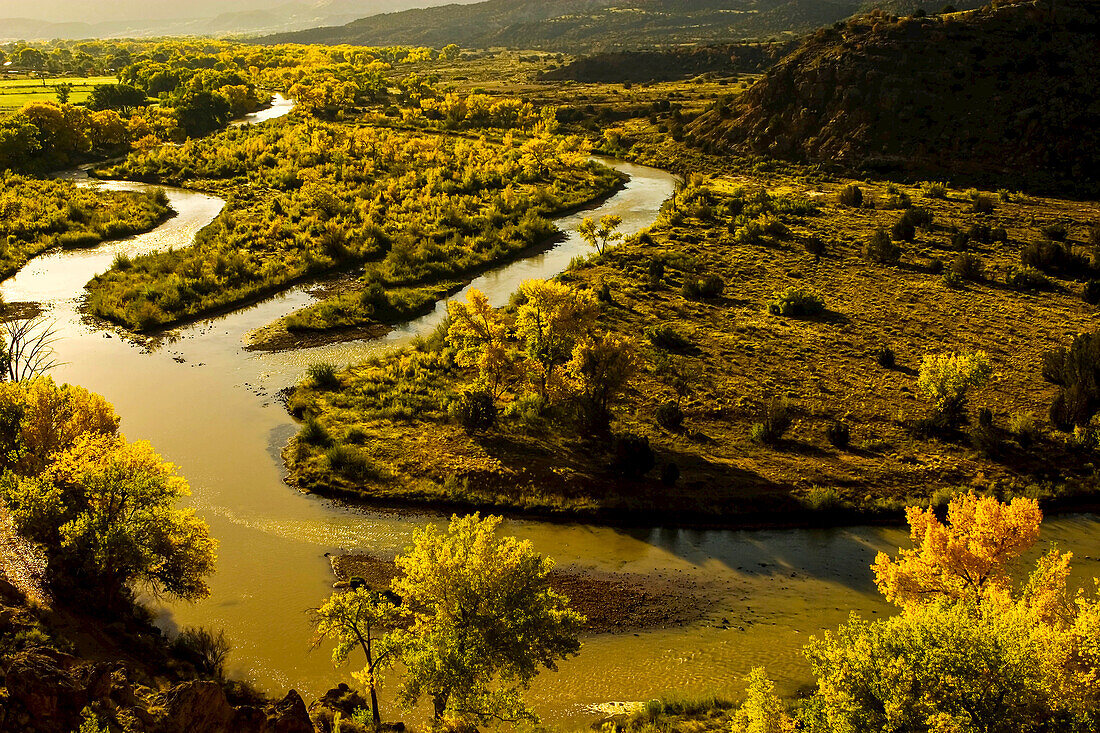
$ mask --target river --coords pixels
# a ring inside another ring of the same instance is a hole
[[[297,428],[273,396],[296,381],[308,365],[322,360],[348,364],[408,343],[415,335],[430,332],[444,315],[443,306],[378,340],[274,354],[244,351],[240,338],[249,331],[313,301],[304,287],[259,304],[179,330],[177,338],[156,348],[137,346],[82,320],[78,307],[84,283],[109,267],[117,251],[132,255],[184,245],[223,208],[220,199],[194,192],[166,189],[177,216],[148,234],[90,249],[42,255],[0,286],[5,302],[33,301],[44,304],[58,331],[56,379],[83,385],[109,398],[123,419],[122,429],[130,439],[147,439],[189,479],[194,493],[190,500],[220,542],[218,570],[211,580],[212,596],[201,603],[158,605],[159,623],[166,628],[200,625],[224,629],[233,644],[230,671],[273,693],[294,686],[308,698],[319,695],[349,671],[333,669],[326,648],[310,652],[310,629],[305,612],[332,591],[326,553],[360,550],[391,556],[408,544],[415,529],[441,518],[436,515],[356,509],[298,492],[284,484],[279,452]],[[657,574],[719,589],[704,621],[680,628],[585,638],[581,654],[538,678],[528,698],[548,723],[577,727],[594,717],[590,706],[612,701],[644,700],[668,692],[736,691],[751,666],[765,665],[785,692],[807,682],[809,673],[799,651],[810,635],[843,622],[851,609],[871,617],[891,612],[874,591],[868,566],[879,550],[893,551],[907,541],[902,530],[885,528],[755,531],[609,528],[579,524],[509,521],[505,531],[527,539],[565,566]],[[502,305],[523,279],[554,276],[587,248],[574,231],[584,216],[620,215],[627,234],[648,226],[673,189],[674,177],[660,170],[611,161],[631,177],[626,188],[595,209],[560,219],[557,225],[569,235],[553,249],[486,274],[472,283]],[[1078,577],[1100,575],[1100,534],[1092,517],[1070,515],[1046,523],[1044,537],[1076,552]],[[144,184],[110,182],[108,188],[142,189]]]

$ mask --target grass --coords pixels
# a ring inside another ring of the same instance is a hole
[[[75,104],[85,103],[95,85],[103,84],[114,84],[118,82],[116,77],[105,77],[69,78],[47,78],[44,87],[41,79],[0,79],[0,114],[16,112],[28,103],[58,100],[53,87],[64,82],[73,86],[68,102]]]
[[[1100,219],[1100,205],[1031,196],[997,204],[993,214],[976,214],[968,195],[954,188],[930,198],[917,186],[894,186],[884,181],[857,181],[874,208],[847,208],[836,203],[838,189],[851,182],[778,167],[761,171],[749,167],[711,181],[712,205],[692,205],[689,192],[650,232],[570,271],[565,279],[577,288],[609,288],[613,298],[603,308],[600,325],[617,333],[638,336],[657,323],[691,335],[692,352],[674,355],[638,337],[647,368],[618,414],[613,430],[647,436],[657,453],[657,468],[640,481],[622,481],[608,473],[606,445],[579,432],[561,415],[537,422],[504,419],[493,436],[470,436],[446,417],[446,405],[471,379],[446,352],[412,351],[346,372],[343,394],[321,394],[304,385],[291,397],[291,406],[322,421],[335,434],[354,425],[374,462],[385,469],[386,482],[358,481],[326,471],[322,454],[298,441],[286,451],[294,482],[306,489],[346,493],[370,499],[460,503],[542,513],[593,516],[626,512],[735,521],[737,516],[798,511],[893,513],[959,487],[1047,496],[1093,488],[1092,456],[1054,434],[1041,417],[996,460],[975,451],[965,437],[939,440],[915,438],[906,424],[929,413],[928,403],[916,393],[916,371],[924,354],[986,349],[996,365],[997,378],[970,398],[971,414],[988,407],[1001,427],[1021,413],[1044,417],[1055,392],[1038,374],[1041,353],[1065,344],[1069,334],[1093,329],[1095,309],[1080,298],[1081,283],[1052,277],[1049,292],[1020,292],[1005,285],[1027,244],[1041,237],[1040,226],[1063,222],[1071,246],[1083,250],[1089,223]],[[879,265],[863,259],[863,243],[876,228],[890,225],[899,214],[889,205],[899,189],[933,214],[933,224],[904,244],[898,265]],[[982,260],[986,279],[951,289],[928,267],[932,259],[952,261],[952,229],[966,229],[977,220],[1006,228],[1007,242],[970,243],[968,252]],[[752,187],[766,187],[781,226],[758,238],[737,236],[745,221],[729,213],[733,198],[758,197]],[[830,308],[819,317],[799,319],[771,316],[767,302],[788,287],[818,292]],[[792,426],[779,443],[753,442],[752,430],[764,405],[785,398],[791,406]],[[676,395],[669,371],[696,374],[682,403],[686,418],[675,434],[658,427],[655,412]],[[684,298],[679,283],[701,273],[714,273],[736,287],[715,300]],[[851,428],[851,443],[840,449],[828,438],[828,428],[839,419]],[[821,261],[807,254],[802,242],[812,236],[830,243]],[[649,262],[665,259],[665,275],[655,290],[650,282]],[[671,487],[660,482],[661,466],[675,463],[681,478]],[[878,362],[883,343],[889,343],[897,364],[889,370]]]

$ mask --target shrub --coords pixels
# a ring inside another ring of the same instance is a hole
[[[1064,242],[1068,234],[1068,229],[1064,224],[1056,223],[1055,224],[1045,225],[1040,228],[1040,232],[1048,239],[1053,241]]]
[[[978,242],[984,244],[991,244],[994,240],[992,228],[987,224],[976,223],[971,225],[967,232],[968,240]]]
[[[450,413],[466,430],[476,432],[491,429],[496,423],[498,416],[498,410],[495,399],[487,392],[479,390],[472,390],[466,392],[450,405]]]
[[[1046,381],[1058,386],[1059,390],[1050,408],[1050,419],[1056,429],[1067,432],[1076,427],[1087,427],[1100,407],[1100,333],[1095,332],[1080,335],[1074,338],[1070,346],[1045,353],[1042,362],[1042,376]]]
[[[668,401],[659,406],[655,411],[654,415],[657,423],[662,427],[668,430],[673,431],[678,430],[682,425],[684,417],[683,412],[679,404],[674,401]]]
[[[805,240],[804,245],[805,251],[810,255],[818,259],[824,256],[826,252],[826,247],[824,242],[821,238],[814,236],[810,236]]]
[[[682,289],[683,297],[694,299],[716,299],[722,295],[725,285],[723,280],[720,276],[711,274],[703,278],[686,275]]]
[[[981,281],[983,278],[983,273],[984,267],[981,259],[974,254],[964,253],[957,256],[952,263],[951,271],[960,278],[964,280],[975,281]]]
[[[1091,279],[1085,284],[1082,295],[1084,301],[1092,305],[1100,304],[1100,280]]]
[[[334,472],[342,474],[351,478],[362,479],[376,477],[377,473],[367,453],[360,448],[342,443],[333,445],[326,450],[325,456],[330,468]]]
[[[950,289],[959,289],[963,288],[964,280],[954,269],[949,269],[943,272],[942,277],[943,284]]]
[[[318,363],[310,366],[307,372],[310,380],[317,389],[335,389],[341,386],[336,367],[332,364],[328,363]]]
[[[1031,291],[1046,290],[1051,288],[1052,284],[1048,278],[1041,272],[1033,268],[1027,267],[1020,269],[1014,268],[1010,268],[1006,277],[1006,284],[1013,289],[1024,291]]]
[[[908,220],[905,214],[894,223],[891,232],[891,237],[893,240],[910,242],[915,238],[916,230],[914,224]]]
[[[776,293],[774,298],[768,305],[769,313],[786,317],[808,317],[818,315],[825,311],[826,305],[822,297],[811,290],[791,286],[780,293]]]
[[[863,202],[863,192],[859,187],[853,184],[849,184],[841,189],[838,194],[838,199],[839,203],[845,206],[856,208],[860,207]]]
[[[900,189],[896,184],[891,183],[887,185],[886,194],[883,199],[882,208],[887,209],[905,209],[911,207],[911,200],[908,194]]]
[[[615,436],[612,440],[611,451],[612,455],[611,468],[613,472],[625,478],[635,479],[640,478],[654,468],[656,457],[647,437],[627,433]]]
[[[887,346],[883,346],[875,352],[876,359],[879,365],[888,369],[893,369],[896,365],[896,356],[892,349]]]
[[[832,445],[842,450],[846,449],[850,443],[851,433],[850,426],[840,420],[835,420],[830,423],[826,429],[826,437]]]
[[[692,346],[691,340],[673,327],[665,324],[645,329],[645,335],[655,347],[672,352],[682,352],[690,350]]]
[[[943,262],[938,258],[931,258],[928,263],[928,270],[930,274],[942,274],[944,267]]]
[[[946,182],[941,182],[925,181],[920,184],[922,194],[928,198],[943,199],[947,198],[948,188]]]
[[[903,214],[902,219],[915,227],[924,228],[930,228],[934,220],[933,215],[926,209],[922,207],[911,207]]]
[[[778,443],[789,429],[793,421],[792,409],[786,400],[771,400],[765,404],[760,414],[760,420],[752,426],[751,436],[754,441],[769,445]]]
[[[666,265],[664,260],[660,258],[654,258],[649,261],[647,268],[647,276],[649,287],[654,290],[658,289],[661,287],[665,274]]]
[[[994,457],[1000,454],[1003,448],[1003,439],[1000,431],[994,423],[992,411],[986,407],[979,411],[977,422],[970,428],[970,438],[972,446],[982,455],[986,457]]]
[[[957,231],[952,234],[951,241],[951,247],[958,251],[962,251],[968,249],[970,245],[970,236],[969,232]]]
[[[973,200],[972,209],[974,213],[981,214],[991,214],[995,211],[995,206],[993,198],[985,194],[978,194]]]
[[[835,488],[831,487],[813,486],[804,494],[798,498],[799,502],[808,509],[815,511],[828,511],[837,509],[842,506],[843,502],[839,494]]]
[[[1035,418],[1031,413],[1022,412],[1013,414],[1010,418],[1008,424],[1008,430],[1014,437],[1020,447],[1026,450],[1039,440],[1040,434]]]
[[[216,633],[203,627],[184,628],[173,641],[171,647],[173,652],[194,665],[199,672],[220,679],[224,679],[225,665],[231,646],[224,632],[220,630]]]
[[[326,428],[314,417],[310,417],[304,423],[298,437],[300,441],[310,445],[321,447],[326,447],[332,443],[332,439]]]
[[[893,242],[890,236],[883,228],[879,226],[864,246],[864,255],[867,259],[880,264],[895,264],[900,260],[901,248]]]
[[[926,356],[922,362],[918,380],[918,389],[931,400],[936,411],[951,421],[961,418],[964,413],[967,395],[970,390],[984,385],[992,378],[992,368],[988,356],[984,351],[968,353],[952,352]]]
[[[1073,252],[1071,248],[1056,242],[1045,241],[1030,244],[1021,251],[1021,263],[1026,266],[1034,268],[1049,273],[1059,273],[1068,277],[1072,277],[1083,272],[1092,271],[1088,259]]]

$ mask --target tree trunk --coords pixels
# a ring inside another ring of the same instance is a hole
[[[446,708],[448,695],[444,693],[433,696],[434,712],[433,722],[437,723],[441,722]]]

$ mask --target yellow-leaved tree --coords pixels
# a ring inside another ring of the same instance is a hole
[[[954,600],[972,599],[979,600],[990,592],[1007,592],[1011,583],[1016,560],[1038,540],[1042,514],[1035,499],[1016,498],[1006,505],[991,497],[971,495],[956,496],[949,504],[946,524],[939,521],[932,509],[907,508],[907,516],[914,548],[901,551],[896,560],[885,553],[879,553],[872,568],[877,586],[886,599],[902,608],[943,598]]]
[[[467,294],[467,304],[452,300],[448,305],[450,324],[447,337],[449,344],[457,350],[457,361],[462,366],[477,366],[479,375],[478,385],[495,399],[499,399],[506,389],[512,384],[518,372],[517,357],[507,341],[507,330],[501,313],[492,307],[484,293],[472,287]]]
[[[598,313],[597,303],[590,293],[579,291],[557,282],[533,279],[521,283],[522,304],[518,310],[516,321],[516,334],[524,344],[529,363],[528,373],[534,382],[540,396],[547,400],[566,389],[561,367],[570,360],[576,341],[590,331]]]
[[[108,401],[81,388],[55,384],[48,377],[0,385],[0,436],[6,452],[0,486],[0,499],[7,505],[19,533],[45,549],[56,589],[88,593],[111,609],[138,586],[188,600],[201,599],[210,593],[205,579],[214,571],[216,545],[205,523],[190,510],[177,508],[176,503],[190,492],[186,481],[145,442],[128,443],[117,431],[118,419]]]

